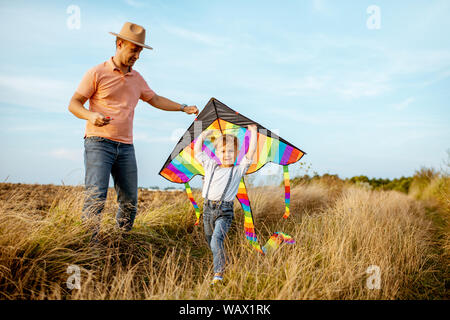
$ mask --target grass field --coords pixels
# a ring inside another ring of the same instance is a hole
[[[229,260],[223,285],[212,288],[208,285],[212,277],[212,256],[204,239],[203,226],[194,227],[195,217],[192,206],[184,192],[139,191],[138,213],[132,233],[123,235],[115,227],[115,216],[117,205],[113,189],[109,190],[107,203],[103,212],[101,240],[99,245],[92,247],[88,245],[90,234],[86,226],[82,225],[80,215],[83,202],[83,187],[0,183],[0,299],[445,299],[449,297],[448,285],[449,275],[449,178],[440,176],[421,184],[419,179],[412,184],[410,194],[393,191],[378,191],[345,183],[330,182],[318,180],[307,184],[299,184],[291,189],[291,216],[286,220],[281,218],[284,212],[284,196],[282,187],[250,188],[249,193],[253,208],[256,230],[262,245],[274,231],[283,231],[294,237],[296,244],[283,244],[273,255],[261,256],[246,242],[243,229],[243,215],[239,203],[235,202],[235,219],[226,242]],[[72,274],[67,272],[70,265],[76,265],[80,271],[80,288],[69,289],[66,282]],[[372,275],[369,266],[379,267],[380,288],[371,288],[366,284]],[[194,190],[194,196],[202,207],[201,195]]]

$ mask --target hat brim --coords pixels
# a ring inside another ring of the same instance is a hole
[[[115,36],[125,40],[131,42],[144,48],[146,48],[152,50],[153,50],[153,48],[149,46],[142,43],[140,43],[128,38],[116,33],[110,32],[109,33]]]

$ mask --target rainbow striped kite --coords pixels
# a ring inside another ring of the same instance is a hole
[[[188,197],[194,208],[197,219],[195,224],[198,225],[200,217],[200,211],[188,182],[196,175],[204,175],[203,167],[194,156],[194,145],[197,138],[204,130],[212,130],[216,133],[209,140],[205,140],[202,150],[220,165],[220,160],[215,154],[213,143],[214,138],[224,133],[236,135],[240,143],[239,153],[235,161],[235,165],[239,164],[249,148],[249,133],[247,129],[248,125],[253,124],[257,125],[258,132],[257,141],[257,148],[252,162],[246,174],[250,174],[257,171],[269,162],[275,163],[283,166],[283,175],[285,187],[285,212],[283,218],[289,217],[290,191],[288,165],[299,161],[306,153],[265,128],[259,124],[245,117],[214,98],[211,98],[207,104],[179,141],[159,173],[163,177],[172,182],[184,184]],[[276,249],[283,242],[294,243],[293,238],[282,232],[275,232],[264,246],[260,246],[256,236],[250,204],[243,177],[239,186],[237,197],[243,209],[245,218],[244,227],[246,237],[250,244],[259,252],[263,254]]]

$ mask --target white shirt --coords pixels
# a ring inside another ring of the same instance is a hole
[[[203,151],[196,157],[204,168],[205,175],[202,192],[202,197],[206,199],[206,194],[213,170],[215,172],[210,185],[208,197],[209,200],[216,201],[220,200],[223,192],[227,184],[231,171],[233,167],[221,167]],[[247,171],[252,162],[245,155],[238,166],[234,166],[233,175],[232,179],[224,198],[224,201],[233,201],[237,194],[240,181],[242,177]]]

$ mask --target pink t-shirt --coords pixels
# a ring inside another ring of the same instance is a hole
[[[124,143],[133,144],[133,125],[134,111],[139,99],[145,101],[149,101],[155,94],[140,74],[132,68],[130,72],[125,74],[114,64],[112,58],[94,67],[87,71],[77,89],[76,92],[89,99],[89,110],[95,112],[99,112],[112,118],[109,124],[101,127],[95,126],[87,121],[85,133],[85,137],[94,136],[98,136]]]

